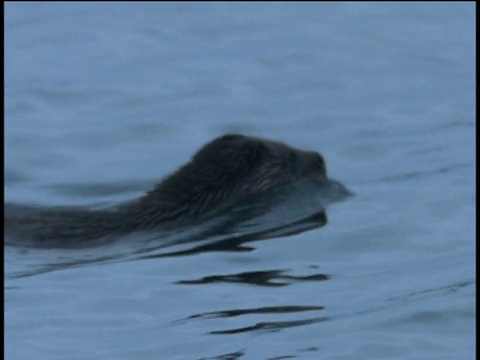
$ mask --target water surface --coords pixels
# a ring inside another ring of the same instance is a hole
[[[281,359],[474,359],[475,349],[475,52],[475,19],[473,3],[7,3],[5,9],[5,201],[36,206],[84,206],[104,208],[139,196],[186,161],[202,144],[225,132],[237,132],[284,141],[293,146],[322,152],[330,175],[353,189],[357,196],[328,207],[328,223],[312,230],[243,243],[241,247],[183,253],[184,247],[170,249],[180,253],[170,257],[148,252],[114,261],[111,250],[34,250],[5,247],[5,355],[7,359]],[[136,251],[118,243],[117,251],[132,254]],[[46,264],[64,264],[39,272]]]

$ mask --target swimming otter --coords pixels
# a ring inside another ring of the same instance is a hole
[[[325,162],[322,156],[316,152],[296,149],[280,142],[234,134],[228,134],[215,139],[201,148],[189,162],[158,184],[155,188],[138,199],[125,204],[114,210],[52,210],[26,216],[5,216],[4,234],[18,238],[30,239],[29,244],[34,246],[63,247],[75,247],[85,243],[100,243],[131,232],[152,230],[169,226],[181,226],[203,218],[229,201],[267,192],[272,189],[287,186],[307,177],[319,183],[331,181],[327,178]]]

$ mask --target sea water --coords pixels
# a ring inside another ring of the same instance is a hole
[[[142,256],[113,261],[104,249],[62,250],[17,249],[5,246],[5,355],[7,359],[373,359],[473,359],[475,355],[475,41],[475,3],[214,3],[6,3],[5,11],[5,201],[38,206],[76,205],[103,208],[137,197],[189,159],[197,149],[217,135],[236,132],[283,141],[298,148],[319,151],[326,158],[328,173],[355,192],[356,196],[327,208],[328,223],[321,228],[244,244],[242,248],[195,252],[174,256]],[[131,250],[118,243],[119,251]]]

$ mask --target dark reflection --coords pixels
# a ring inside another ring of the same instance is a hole
[[[196,319],[209,319],[222,317],[225,318],[256,314],[288,314],[292,313],[324,310],[324,306],[272,306],[268,307],[245,309],[237,309],[218,311],[192,315],[181,321],[186,321]],[[209,334],[224,335],[248,332],[265,331],[278,331],[285,328],[307,325],[329,320],[329,318],[325,316],[321,317],[314,317],[309,319],[282,321],[259,322],[254,325],[245,327],[223,330],[209,332]]]
[[[235,224],[241,224],[240,218],[232,219],[227,223],[222,223],[222,228],[216,227],[208,230],[200,235],[201,238],[214,238],[219,236],[219,234],[224,234],[221,239],[204,245],[195,245],[185,250],[157,253],[138,257],[141,259],[146,259],[189,255],[212,251],[247,252],[255,250],[255,246],[245,245],[246,243],[280,237],[295,235],[306,231],[325,226],[328,221],[325,211],[321,211],[306,218],[293,223],[272,228],[265,230],[261,230],[261,224],[255,224],[251,227],[259,227],[258,231],[241,235],[237,234],[231,237],[232,227],[234,228]],[[148,253],[154,252],[157,248],[148,249]],[[159,249],[163,249],[162,245]]]
[[[244,356],[245,354],[245,350],[241,350],[236,352],[235,352],[217,356],[205,358],[201,358],[197,360],[237,360]]]
[[[193,315],[185,319],[185,320],[201,318],[234,317],[243,315],[254,314],[268,314],[289,313],[320,310],[324,310],[324,306],[270,306],[272,307],[267,307],[247,309],[236,309],[205,313]]]
[[[303,276],[295,276],[286,274],[287,270],[271,270],[269,271],[261,271],[245,272],[236,274],[207,276],[196,280],[182,280],[175,283],[180,284],[196,285],[200,284],[222,283],[241,283],[249,285],[265,286],[270,287],[277,287],[289,285],[293,282],[308,281],[324,281],[329,279],[329,275],[322,274],[318,274]]]
[[[252,332],[263,331],[272,332],[279,331],[283,329],[313,324],[329,320],[329,317],[317,317],[319,318],[305,319],[304,320],[288,321],[261,322],[251,326],[240,328],[231,329],[218,331],[212,331],[208,334],[219,335],[228,335],[248,332]]]

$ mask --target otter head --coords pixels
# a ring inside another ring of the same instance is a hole
[[[151,191],[137,201],[134,208],[130,207],[141,218],[143,226],[147,217],[152,225],[172,220],[186,219],[203,215],[217,208],[230,199],[236,199],[246,196],[263,193],[286,186],[307,177],[319,182],[327,179],[325,163],[323,157],[316,152],[299,150],[279,142],[240,135],[229,134],[219,137],[202,147],[187,164],[165,179]]]
[[[279,142],[240,135],[225,135],[214,140],[205,146],[193,157],[192,162],[202,166],[206,166],[220,176],[224,175],[235,188],[251,193],[255,193],[277,188],[281,186],[290,184],[307,177],[321,181],[327,178],[325,162],[322,156],[316,152],[299,150]]]

